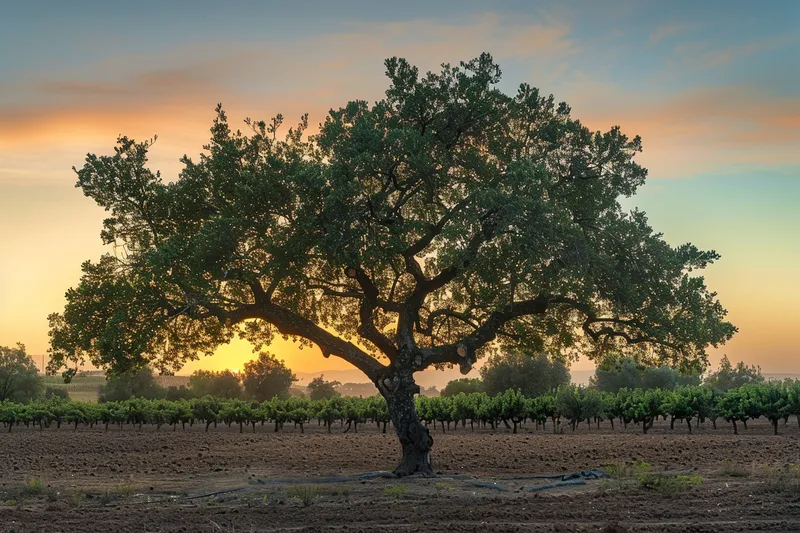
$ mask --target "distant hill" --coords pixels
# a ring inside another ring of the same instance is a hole
[[[785,379],[800,380],[800,373],[763,373],[764,378],[769,381],[771,380],[782,381]]]
[[[576,385],[588,385],[591,377],[594,375],[595,371],[593,370],[570,370],[571,382]]]

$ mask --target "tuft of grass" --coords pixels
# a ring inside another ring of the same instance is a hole
[[[598,490],[603,493],[635,487],[667,494],[672,494],[681,492],[692,486],[702,484],[703,478],[699,476],[676,475],[653,473],[651,464],[641,460],[633,462],[621,463],[613,463],[604,465],[607,471],[614,479],[602,480],[598,485]]]
[[[752,474],[750,471],[746,470],[737,464],[727,459],[723,461],[722,466],[720,473],[723,476],[741,478],[748,477]]]
[[[384,488],[384,494],[388,496],[392,497],[396,499],[402,498],[406,493],[408,491],[408,487],[404,485],[393,485]]]
[[[67,489],[67,498],[68,502],[72,507],[76,507],[80,505],[86,498],[86,494],[76,489]]]
[[[618,479],[611,479],[605,478],[598,481],[596,485],[597,491],[601,494],[617,491],[621,490],[623,486],[623,482]]]
[[[434,488],[438,491],[451,491],[451,492],[455,490],[455,488],[447,485],[444,483],[438,482],[434,484]]]
[[[340,498],[349,499],[350,496],[352,491],[349,487],[339,487],[336,491],[336,495]]]
[[[26,480],[25,484],[20,491],[20,495],[29,497],[42,495],[45,491],[46,487],[42,479],[37,477],[33,477]]]
[[[291,486],[286,488],[287,497],[301,502],[304,507],[309,507],[315,503],[320,497],[318,488],[312,485],[298,485],[296,486]]]
[[[119,499],[122,496],[117,492],[106,490],[99,496],[98,500],[102,506],[106,506]]]
[[[770,493],[782,493],[796,495],[800,495],[800,465],[794,464],[789,464],[780,469],[774,468],[770,468],[767,474],[767,479],[762,485],[762,491]]]
[[[285,503],[287,495],[285,490],[281,487],[274,492],[268,492],[264,494],[262,499],[264,504],[269,504],[274,503],[278,504]]]
[[[652,466],[647,462],[642,460],[638,460],[634,462],[620,462],[610,463],[603,465],[606,471],[613,477],[621,479],[631,479],[651,472]]]
[[[693,486],[699,485],[703,483],[703,478],[699,476],[655,474],[647,473],[637,477],[640,487],[649,490],[660,492],[666,494],[673,494],[681,492]]]
[[[117,488],[117,493],[121,496],[119,497],[127,498],[133,495],[135,491],[135,489],[133,485],[125,483],[120,483]]]

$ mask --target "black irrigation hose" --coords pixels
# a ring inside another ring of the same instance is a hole
[[[208,497],[240,491],[249,488],[248,486],[242,486],[244,487],[239,487],[231,489],[201,495],[193,496],[187,496],[182,499],[189,500],[203,498]]]
[[[532,492],[567,486],[584,485],[588,479],[592,479],[611,478],[611,475],[601,470],[585,470],[579,472],[563,474],[523,477],[502,478],[501,481],[522,481],[526,480],[553,479],[559,481],[526,487],[522,487],[519,491],[526,492]],[[476,481],[471,484],[478,487],[488,488],[500,491],[507,491],[505,487],[497,482],[486,482]]]
[[[377,478],[398,479],[397,475],[391,472],[385,471],[379,471],[347,476],[316,477],[306,478],[274,478],[270,479],[256,478],[250,483],[263,485],[280,484],[301,484],[299,483],[312,484],[337,483],[351,481],[357,481]]]
[[[586,485],[586,479],[582,478],[573,478],[565,480],[528,487],[522,487],[520,490],[523,492],[532,492],[562,487],[567,486],[582,485]]]
[[[244,490],[253,485],[325,484],[330,483],[339,483],[380,478],[391,479],[398,479],[398,476],[391,472],[385,471],[377,471],[347,476],[337,476],[302,478],[256,478],[250,481],[249,485],[195,496],[186,496],[179,499],[190,500],[215,496]],[[560,481],[521,488],[522,492],[531,492],[566,486],[582,485],[589,479],[611,478],[611,475],[601,470],[585,470],[580,472],[564,474],[524,477],[501,478],[500,481],[514,481],[544,479],[556,479]],[[509,490],[497,481],[480,481],[471,476],[463,474],[439,474],[431,477],[459,480],[470,481],[472,486],[501,491]],[[173,500],[169,498],[160,500],[144,501],[140,503],[159,503]]]
[[[573,473],[524,477],[520,477],[504,478],[511,480],[525,480],[548,479],[556,479],[564,481],[568,480],[581,478],[586,479],[594,479],[611,478],[612,476],[605,471],[593,469],[594,470],[585,470]]]

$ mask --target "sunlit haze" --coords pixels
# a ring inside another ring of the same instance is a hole
[[[141,140],[159,136],[151,151],[151,166],[169,180],[178,175],[181,155],[197,156],[206,140],[216,104],[221,101],[234,125],[249,117],[266,120],[281,112],[290,124],[307,111],[314,131],[330,109],[355,99],[379,100],[386,86],[383,59],[404,56],[425,71],[490,52],[503,68],[502,89],[510,93],[524,80],[572,106],[574,116],[595,130],[618,124],[626,134],[643,136],[644,151],[638,160],[649,169],[649,183],[623,205],[646,210],[651,223],[672,245],[690,241],[723,257],[704,274],[740,331],[731,342],[712,354],[712,367],[722,355],[759,365],[765,373],[800,372],[800,351],[797,347],[800,240],[800,2],[523,2],[401,2],[382,7],[381,2],[141,2],[122,4],[103,2],[20,2],[4,4],[0,28],[0,346],[23,342],[31,355],[47,352],[47,314],[63,309],[65,291],[78,283],[81,262],[103,254],[99,234],[105,213],[77,189],[72,165],[80,166],[87,153],[109,154],[120,133]],[[270,349],[297,372],[349,369],[348,363],[278,339]],[[233,342],[211,357],[187,364],[183,370],[239,368],[254,355],[246,342]],[[446,382],[441,373],[420,379],[422,385]],[[572,368],[586,371],[592,364],[582,360]]]

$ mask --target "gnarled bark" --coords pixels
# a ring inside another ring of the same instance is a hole
[[[430,475],[434,474],[430,456],[433,440],[427,427],[422,424],[416,412],[414,397],[420,390],[409,371],[402,373],[395,373],[378,381],[377,385],[381,393],[387,401],[389,414],[402,448],[402,458],[394,473],[400,477],[415,474]]]

